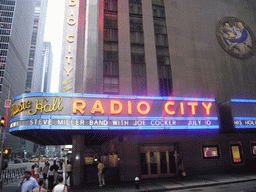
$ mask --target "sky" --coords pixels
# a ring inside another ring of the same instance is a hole
[[[64,14],[65,0],[48,0],[48,6],[47,10],[46,23],[44,37],[44,41],[48,41],[51,42],[53,53],[53,62],[52,77],[51,88],[51,92],[58,92],[59,74],[60,63],[61,55],[62,38],[63,30]]]

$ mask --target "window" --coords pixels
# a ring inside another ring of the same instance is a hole
[[[12,23],[12,18],[10,18],[0,17],[0,22]]]
[[[143,32],[143,28],[142,19],[141,18],[137,18],[131,17],[130,20],[130,31],[138,31]]]
[[[104,40],[107,41],[118,41],[118,30],[117,29],[113,29],[109,28],[111,29],[104,29]]]
[[[3,70],[5,69],[5,64],[1,63],[0,64],[0,69]]]
[[[118,62],[104,62],[104,76],[111,77],[118,77],[119,75],[119,66]]]
[[[104,6],[105,11],[108,11],[117,12],[117,0],[105,0],[105,8]]]
[[[7,50],[0,50],[0,55],[3,56],[7,56]]]
[[[153,17],[161,18],[165,18],[165,14],[164,7],[162,6],[157,5],[153,5]]]
[[[144,33],[142,32],[136,31],[134,31],[130,33],[130,35],[131,43],[138,44],[144,44]]]
[[[170,65],[166,65],[158,64],[158,73],[159,81],[160,95],[163,96],[169,96],[171,93],[172,87],[171,74],[171,70]]]
[[[0,63],[6,63],[6,57],[0,57]]]
[[[11,29],[11,24],[1,23],[0,26],[0,28],[5,29]]]
[[[8,49],[8,44],[4,44],[0,43],[0,49]]]
[[[1,0],[0,3],[1,4],[11,5],[15,5],[15,1],[7,0]]]
[[[0,35],[10,35],[10,30],[0,30]]]
[[[137,64],[141,63],[144,64],[145,62],[145,55],[143,54],[138,54],[132,53],[131,56],[131,62],[133,63],[137,63]]]
[[[3,77],[4,75],[4,71],[0,71],[0,77]]]
[[[230,146],[232,161],[232,163],[236,164],[240,164],[243,163],[243,158],[242,154],[241,145],[239,144],[231,144]]]
[[[10,38],[6,36],[0,36],[0,42],[9,42],[9,40]]]
[[[12,6],[10,6],[0,5],[0,10],[3,10],[14,11],[14,7]]]
[[[104,51],[104,61],[118,61],[118,52],[110,51]]]
[[[133,63],[132,66],[132,94],[135,95],[147,95],[147,87],[146,70],[146,66],[145,64]]]
[[[0,16],[11,17],[13,17],[13,12],[1,11],[0,12]]]
[[[142,15],[142,5],[140,1],[134,2],[134,0],[130,0],[129,7],[129,13],[132,14],[138,15]]]
[[[104,17],[104,26],[105,30],[107,28],[117,29],[118,26],[117,15],[111,14],[105,14]]]
[[[202,147],[203,158],[206,159],[215,159],[220,157],[220,155],[219,146],[217,145],[207,145]]]

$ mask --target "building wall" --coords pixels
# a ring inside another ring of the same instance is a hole
[[[32,31],[33,19],[34,18],[30,16],[34,14],[34,8],[35,4],[34,0],[25,2],[21,0],[17,0],[15,3],[14,17],[13,18],[9,44],[8,45],[8,50],[4,76],[3,83],[4,87],[1,93],[1,103],[0,101],[1,109],[1,114],[3,117],[6,113],[6,109],[2,106],[4,106],[4,101],[7,99],[8,95],[9,88],[11,88],[10,100],[11,99],[16,96],[24,93],[24,89],[26,80],[27,68],[29,53],[30,44]],[[12,142],[20,140],[19,138],[9,134],[7,134],[5,141],[5,147],[11,147],[13,152],[17,152],[19,142]],[[7,133],[9,126],[7,124]]]
[[[32,81],[31,92],[43,92],[43,84],[42,79],[43,81],[43,76],[44,66],[42,62],[41,62],[44,45],[43,44],[44,32],[46,17],[47,10],[47,6],[48,0],[41,0],[36,2],[40,2],[40,6],[38,7],[39,11],[38,13],[35,13],[34,19],[38,19],[39,21],[38,23],[36,43],[35,53],[33,71],[33,76]]]
[[[250,172],[255,171],[252,165],[256,163],[256,159],[251,152],[250,142],[255,141],[255,137],[254,134],[246,133],[236,133],[228,135],[209,132],[204,134],[198,132],[183,134],[177,132],[174,134],[158,134],[150,134],[145,132],[137,135],[130,135],[126,134],[122,138],[122,140],[118,137],[106,143],[101,146],[102,153],[108,153],[112,146],[114,146],[114,151],[118,154],[119,162],[119,170],[120,180],[125,181],[133,181],[136,176],[141,178],[140,151],[140,147],[149,145],[152,146],[170,146],[177,145],[178,158],[183,159],[184,168],[188,175],[196,175],[211,173],[240,172],[238,171]],[[214,159],[204,159],[203,154],[202,147],[207,145],[218,145],[220,150],[220,158]],[[231,153],[230,144],[240,143],[242,147],[243,164],[237,165],[233,163]]]
[[[245,22],[252,30],[255,35],[255,19],[251,4],[256,4],[248,1],[200,1],[202,0],[194,1],[172,1],[164,0],[167,20],[167,26],[173,79],[174,96],[196,96],[215,97],[221,102],[230,98],[242,97],[243,98],[253,98],[255,94],[255,78],[253,74],[255,73],[255,56],[247,59],[238,59],[231,56],[222,49],[217,40],[215,32],[218,21],[224,17],[229,16],[237,17]]]

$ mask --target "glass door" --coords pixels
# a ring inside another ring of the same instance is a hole
[[[141,172],[142,178],[167,177],[176,175],[175,174],[176,170],[176,164],[174,147],[172,146],[146,146],[142,147],[141,148],[140,158]]]

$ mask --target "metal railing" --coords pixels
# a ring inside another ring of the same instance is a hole
[[[2,170],[1,177],[3,186],[4,185],[5,185],[9,183],[14,182],[23,177],[24,173],[27,169],[27,167],[20,167],[18,168],[13,168]]]

